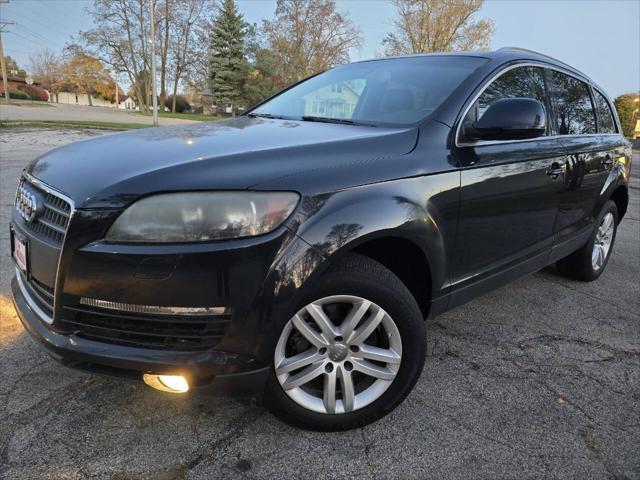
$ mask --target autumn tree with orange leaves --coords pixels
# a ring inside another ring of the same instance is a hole
[[[492,20],[476,18],[483,5],[483,0],[392,0],[396,8],[397,15],[394,21],[394,31],[389,33],[383,41],[385,47],[384,55],[392,55],[411,54],[465,50],[487,50],[494,29]]]

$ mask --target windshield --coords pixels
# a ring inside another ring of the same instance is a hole
[[[334,121],[344,123],[405,126],[415,124],[430,114],[478,67],[487,60],[479,57],[455,56],[435,56],[431,57],[407,57],[350,64],[336,68],[313,77],[293,87],[251,111],[248,115],[267,116],[314,121]]]

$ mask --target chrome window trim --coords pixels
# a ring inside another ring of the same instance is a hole
[[[52,323],[57,311],[58,295],[58,287],[61,262],[69,230],[76,210],[75,207],[75,202],[67,195],[36,178],[27,172],[23,172],[23,177],[31,183],[45,191],[66,201],[70,206],[69,220],[68,221],[66,230],[60,246],[60,250],[56,267],[55,277],[53,289],[54,293],[53,298],[53,318],[46,315],[46,317],[51,318],[51,321],[46,323]]]
[[[28,291],[22,279],[22,274],[18,267],[15,268],[15,273],[17,280],[18,286],[27,304],[36,315],[43,321],[48,324],[53,324],[53,318],[46,313],[43,309],[41,309],[33,299],[31,295]],[[54,294],[54,303],[55,301],[55,292]]]
[[[527,142],[554,139],[561,138],[599,136],[619,136],[621,131],[618,123],[618,119],[614,117],[618,129],[618,133],[612,134],[597,133],[591,134],[556,135],[547,135],[531,139],[507,140],[485,140],[470,142],[461,142],[460,140],[462,123],[471,108],[488,87],[502,75],[516,68],[527,67],[537,67],[557,71],[575,78],[602,93],[602,89],[593,83],[590,79],[582,77],[572,72],[562,68],[542,62],[528,61],[512,64],[500,70],[491,77],[486,83],[468,102],[462,111],[463,113],[458,119],[455,132],[455,147],[469,147]],[[608,96],[604,95],[610,105],[611,103]]]

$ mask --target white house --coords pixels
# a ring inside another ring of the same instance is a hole
[[[137,110],[138,108],[137,104],[136,103],[131,96],[127,96],[122,99],[121,99],[119,104],[118,107],[119,109],[132,110]]]
[[[57,96],[57,102],[56,101],[56,95],[50,95],[50,102],[66,104],[89,106],[89,101],[86,93],[63,92],[59,92]],[[113,108],[115,105],[110,101],[99,98],[92,97],[92,106],[109,107]]]

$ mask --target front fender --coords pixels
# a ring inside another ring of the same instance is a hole
[[[432,281],[432,299],[441,296],[448,287],[448,266],[454,243],[459,203],[459,172],[450,172],[437,175],[411,178],[369,185],[305,198],[292,219],[287,222],[287,227],[295,234],[275,257],[264,282],[254,311],[261,317],[254,322],[260,327],[262,341],[255,356],[267,363],[277,333],[299,305],[301,298],[335,258],[370,240],[385,237],[400,237],[412,241],[424,254],[428,262]]]
[[[459,202],[459,171],[410,178],[359,187],[323,195],[303,207],[296,230],[297,234],[326,258],[333,257],[352,250],[363,243],[383,237],[398,237],[412,241],[425,256],[430,269],[433,297],[437,296],[447,287],[450,253],[453,249]]]

